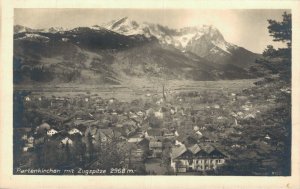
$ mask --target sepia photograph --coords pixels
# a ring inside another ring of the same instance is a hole
[[[215,175],[250,176],[291,176],[291,85],[292,15],[290,10],[281,9],[205,10],[159,9],[66,9],[37,8],[31,9],[15,8],[14,12],[13,41],[13,174],[20,175],[192,175],[204,176]]]
[[[298,189],[300,185],[300,134],[299,130],[300,100],[300,63],[300,44],[300,1],[289,0],[255,1],[184,0],[109,0],[62,0],[58,1],[18,0],[1,0],[0,5],[0,142],[0,188],[87,188],[158,189],[162,188],[185,189],[201,188],[238,189],[250,188],[263,189]]]

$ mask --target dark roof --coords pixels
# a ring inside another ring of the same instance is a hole
[[[172,150],[171,156],[174,160],[174,158],[178,158],[180,156],[191,156],[195,155],[196,156],[215,157],[223,157],[221,158],[228,157],[225,155],[213,146],[211,145],[200,145],[196,144],[194,145],[193,145],[188,148],[187,149],[185,145],[182,145],[178,147],[173,147]]]
[[[147,131],[148,135],[151,136],[162,136],[162,131],[159,129],[150,129],[148,130]]]
[[[105,129],[100,129],[101,133],[102,132],[107,136],[111,138],[114,136],[113,130],[109,128]]]
[[[222,152],[217,149],[214,149],[210,154],[210,155],[220,157],[228,157],[222,153]]]
[[[214,150],[215,150],[215,146],[214,148],[212,145],[206,144],[208,145],[202,145],[199,147],[209,154]]]
[[[198,153],[201,149],[200,148],[198,144],[196,144],[192,146],[187,149],[192,152],[194,154]]]
[[[186,149],[185,145],[181,145],[178,147],[174,147],[172,148],[171,157],[174,159],[180,156],[185,152],[187,151],[187,147]]]

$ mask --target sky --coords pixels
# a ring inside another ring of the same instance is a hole
[[[268,32],[268,19],[278,20],[278,21],[282,20],[282,15],[284,11],[290,13],[290,10],[272,9],[194,9],[75,9],[71,8],[59,9],[32,9],[26,8],[28,9],[14,9],[14,25],[18,24],[32,28],[42,28],[57,27],[72,28],[80,26],[85,26],[100,25],[107,22],[125,17],[127,17],[140,23],[147,22],[160,24],[174,29],[189,26],[213,25],[218,28],[223,35],[226,41],[240,46],[257,53],[262,53],[266,46],[271,44],[275,47],[283,47],[284,44],[277,42],[273,42]]]

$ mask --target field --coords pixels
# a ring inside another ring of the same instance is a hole
[[[79,94],[85,94],[88,92],[91,94],[96,94],[103,98],[114,98],[126,101],[131,100],[142,98],[146,98],[146,94],[150,93],[152,95],[161,95],[162,91],[162,85],[158,83],[154,84],[142,79],[141,80],[137,80],[120,85],[103,85],[69,84],[63,84],[51,85],[47,84],[33,85],[14,85],[14,90],[17,91],[27,90],[32,92],[32,95],[36,95],[38,96],[42,95],[48,97],[53,96],[75,96]],[[231,80],[209,81],[174,81],[174,80],[166,82],[166,86],[167,90],[173,91],[175,93],[190,91],[201,91],[205,90],[230,92],[235,93],[243,89],[248,88],[255,85],[253,83],[260,79],[244,79],[242,80]]]

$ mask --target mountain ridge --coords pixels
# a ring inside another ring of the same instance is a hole
[[[14,65],[14,73],[20,75],[19,79],[14,79],[15,83],[29,82],[33,81],[38,82],[74,82],[102,84],[100,83],[119,84],[126,80],[144,77],[156,77],[172,79],[207,80],[230,79],[242,79],[256,77],[248,71],[248,70],[258,55],[243,48],[227,42],[219,30],[213,26],[191,27],[187,27],[175,30],[167,27],[156,24],[144,23],[142,25],[125,17],[124,18],[101,25],[94,25],[90,27],[78,27],[71,29],[56,28],[52,27],[48,29],[32,29],[24,26],[16,25],[14,33]]]

